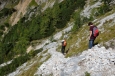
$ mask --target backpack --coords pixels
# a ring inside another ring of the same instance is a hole
[[[99,31],[97,27],[95,26],[94,25],[93,30],[92,32],[94,37],[97,37],[99,35]]]

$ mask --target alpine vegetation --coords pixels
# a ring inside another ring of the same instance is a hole
[[[0,3],[0,76],[115,76],[115,20],[115,0],[1,0]],[[95,26],[96,30],[95,31],[93,27],[91,26]],[[98,35],[94,35],[97,31]],[[90,48],[87,46],[91,45],[91,47]],[[88,26],[88,23],[90,23],[90,26]],[[96,37],[93,39],[92,41],[92,37]],[[62,46],[66,43],[64,47]]]

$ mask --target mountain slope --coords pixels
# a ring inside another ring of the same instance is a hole
[[[112,36],[106,37],[107,41],[101,40],[103,38],[103,34],[105,37],[107,33],[114,32],[114,31],[110,29],[114,27],[115,27],[114,20],[114,12],[112,11],[105,16],[104,15],[93,21],[96,23],[100,22],[99,23],[97,26],[99,27],[101,33],[97,39],[97,42],[99,39],[99,44],[94,47],[91,49],[85,50],[81,53],[75,56],[69,57],[66,58],[62,53],[61,55],[61,47],[58,46],[61,46],[61,42],[60,38],[62,37],[63,32],[66,33],[63,37],[67,37],[68,38],[67,40],[68,44],[66,49],[69,47],[71,47],[67,55],[78,51],[76,45],[83,46],[83,45],[78,44],[80,43],[84,40],[79,41],[79,38],[78,41],[71,42],[72,45],[71,46],[69,42],[73,40],[73,39],[70,39],[71,36],[74,37],[74,40],[78,37],[85,40],[86,37],[87,39],[87,35],[84,35],[84,32],[88,31],[87,24],[82,27],[82,31],[80,30],[79,29],[78,34],[74,34],[68,33],[67,35],[67,32],[70,32],[71,28],[72,26],[73,28],[74,23],[68,23],[68,25],[69,27],[61,31],[56,34],[52,37],[58,41],[50,42],[50,39],[43,40],[43,43],[40,44],[35,47],[35,49],[39,49],[39,48],[43,47],[43,52],[47,50],[49,52],[47,52],[43,54],[39,53],[37,56],[38,58],[40,54],[41,55],[43,56],[40,61],[40,62],[43,61],[43,64],[34,71],[33,76],[35,75],[36,76],[42,75],[43,76],[49,75],[54,76],[58,75],[59,76],[83,76],[81,75],[86,76],[84,75],[89,74],[92,76],[97,76],[114,75],[114,70],[115,64],[114,66],[115,59],[114,61],[115,55],[115,49],[113,48],[111,48],[115,45],[111,46],[111,42],[112,42],[115,41],[115,36]],[[24,65],[20,67],[29,67],[29,69],[27,70],[23,70],[21,71],[22,68],[21,68],[16,71],[19,71],[20,69],[20,72],[16,72],[9,74],[9,76],[16,75],[22,76],[25,75],[25,76],[30,72],[31,68],[33,68],[35,67],[31,66],[33,67],[29,66],[32,65],[35,65],[33,61],[32,64],[28,63],[25,64],[31,64],[29,65],[28,66]],[[110,26],[111,28],[106,28],[105,25],[106,27],[109,23],[107,25],[106,21],[108,20],[112,20],[111,21],[110,25],[113,21],[113,25]],[[44,62],[44,57],[48,56],[46,55],[48,54],[52,55],[51,56],[48,60]],[[106,45],[106,43],[108,43],[106,47],[108,46],[110,48],[106,49],[103,45]],[[84,38],[81,37],[83,36],[78,36],[82,33]],[[36,59],[36,57],[34,61],[38,60],[40,58]],[[102,30],[102,28],[107,30],[109,31]],[[76,49],[73,50],[74,46]],[[85,41],[88,42],[88,39]],[[87,31],[84,31],[85,30]],[[111,40],[112,38],[112,41]],[[108,41],[109,40],[111,41]],[[88,47],[88,44],[87,45]]]
[[[70,76],[79,76],[89,74],[96,76],[110,75],[114,75],[114,58],[115,34],[114,36],[115,28],[115,21],[114,16],[115,18],[115,13],[114,4],[108,7],[107,8],[108,11],[104,10],[105,8],[103,0],[96,1],[94,0],[90,2],[90,0],[88,0],[85,6],[87,8],[75,10],[70,17],[70,21],[66,23],[66,27],[62,29],[56,29],[56,31],[52,36],[42,39],[35,40],[30,40],[35,36],[39,38],[42,34],[38,35],[38,33],[37,29],[39,29],[38,27],[42,27],[40,29],[43,29],[39,31],[44,31],[45,26],[42,26],[45,22],[45,25],[51,20],[46,17],[52,17],[47,14],[52,13],[48,11],[49,9],[50,11],[52,10],[48,8],[48,10],[46,8],[45,14],[42,15],[43,18],[40,18],[40,16],[35,17],[34,15],[31,15],[31,17],[26,13],[26,16],[19,21],[12,29],[14,32],[14,34],[12,30],[10,33],[12,34],[6,35],[6,37],[4,38],[8,39],[8,41],[2,40],[5,42],[4,45],[8,44],[7,45],[5,49],[5,51],[7,50],[8,51],[8,55],[6,56],[10,56],[12,55],[12,59],[7,60],[7,64],[5,63],[1,63],[0,68],[1,74],[7,74],[10,76],[37,76],[41,75],[45,76],[47,75],[54,76],[56,75],[61,76],[65,75]],[[99,43],[94,48],[90,49],[88,49],[88,41],[89,29],[87,25],[88,21],[92,21],[99,29],[100,30],[100,34],[94,43]],[[67,44],[66,51],[69,47],[69,50],[68,52],[64,57],[61,53],[61,40],[64,38],[68,39],[67,40]],[[25,49],[30,46],[33,49],[29,49],[27,53],[25,53]],[[40,19],[46,19],[41,23],[42,25],[37,26],[40,22]],[[29,25],[26,25],[26,18],[28,19],[30,18],[30,22],[27,23]],[[30,12],[36,11],[38,15],[39,14],[37,10],[38,10],[38,8],[34,8],[34,10]],[[54,11],[52,12],[58,12],[57,14],[60,12],[53,9]],[[4,70],[9,67],[9,71]],[[57,16],[55,18],[59,17],[54,14],[53,16]],[[32,20],[32,24],[31,22],[31,18],[33,16]],[[64,19],[62,18],[63,20],[67,17],[65,15]],[[24,45],[29,44],[28,47]],[[16,54],[17,55],[13,55],[10,53]],[[10,50],[9,52],[9,47],[7,46],[10,46]],[[111,3],[114,3],[114,0],[112,0],[113,2]],[[59,9],[57,5],[55,6]],[[43,33],[44,32],[39,32],[39,33]],[[63,4],[65,1],[61,3]],[[10,36],[8,35],[12,35],[12,37]],[[52,18],[51,23],[53,20]],[[113,68],[110,70],[108,69]],[[8,72],[11,71],[12,73]],[[67,14],[64,12],[63,12],[63,13]],[[24,33],[27,32],[29,33]],[[5,61],[0,61],[3,62]]]

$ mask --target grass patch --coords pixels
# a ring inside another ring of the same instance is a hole
[[[32,6],[38,6],[38,4],[34,1],[36,0],[32,0],[30,4],[29,3],[30,8]]]
[[[99,1],[96,0],[90,0],[90,1],[89,5],[93,5],[97,2]]]
[[[88,42],[89,28],[86,23],[84,27],[83,25],[79,30],[74,33],[70,35],[69,39],[67,40],[68,46],[67,44],[67,48],[71,48],[70,49],[67,55],[65,56],[68,57],[72,56],[77,55],[85,50],[89,49],[88,48],[89,40]],[[100,29],[104,29],[104,33],[103,30],[100,30],[100,34],[99,35],[96,39],[94,43],[97,44],[103,44],[104,46],[104,43],[112,39],[115,39],[115,33],[114,35],[115,31],[115,25],[113,21],[113,19],[112,19],[108,21],[107,21],[103,24],[104,25],[100,27]],[[100,17],[98,17],[97,21],[98,21],[106,17],[107,16],[111,15],[113,11],[111,12],[109,12],[104,15]],[[98,27],[99,24],[99,22],[98,24],[95,20],[95,23]]]
[[[104,32],[101,33],[101,31],[99,37],[95,40],[102,43],[104,43],[110,40],[115,38],[115,33],[114,35],[115,31],[115,25],[111,26],[108,25],[112,22],[110,21],[109,21],[105,23],[102,28],[104,29]]]
[[[79,29],[77,33],[73,34],[72,33],[70,39],[67,40],[68,44],[67,48],[71,47],[70,48],[70,49],[67,55],[65,56],[68,57],[73,56],[78,54],[87,49],[88,49],[88,26],[84,26],[84,27]],[[111,20],[107,22],[101,27],[104,28],[105,31],[101,33],[101,31],[98,37],[96,38],[95,43],[104,43],[114,38],[115,38],[115,33],[114,35],[115,31],[115,25],[111,26],[108,25],[112,22]]]
[[[69,50],[66,56],[67,57],[73,56],[78,54],[87,49],[88,49],[88,36],[89,32],[88,31],[89,29],[87,25],[86,26],[82,26],[76,33],[72,33],[68,40],[67,41],[67,48],[66,46],[67,50],[69,47]]]

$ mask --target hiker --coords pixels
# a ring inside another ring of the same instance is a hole
[[[67,44],[66,40],[64,40],[66,39],[62,40],[62,47],[61,51],[64,56],[65,54],[65,48]]]
[[[89,33],[91,34],[89,35],[89,49],[91,49],[94,46],[94,42],[97,36],[99,35],[99,32],[96,26],[93,25],[93,23],[91,22],[88,23],[88,26],[90,26],[90,28],[89,28]],[[96,31],[94,32],[94,30]],[[95,30],[96,29],[96,30]],[[95,32],[96,32],[96,33]],[[95,33],[95,34],[94,33]]]

